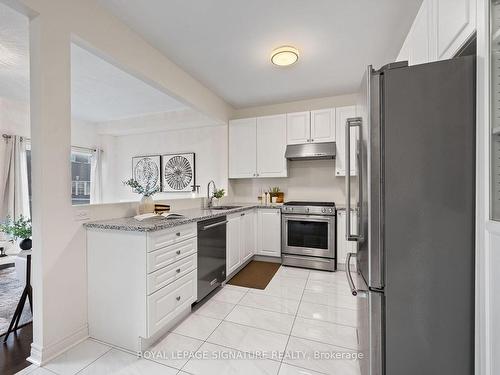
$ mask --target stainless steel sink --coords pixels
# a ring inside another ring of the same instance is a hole
[[[234,209],[242,207],[243,206],[232,206],[229,205],[225,206],[219,206],[209,208],[212,210],[227,210]]]

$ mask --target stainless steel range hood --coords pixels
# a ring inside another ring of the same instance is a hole
[[[335,142],[328,142],[324,143],[311,143],[292,145],[288,145],[285,154],[285,158],[289,160],[312,160],[331,159],[335,159],[336,151]]]

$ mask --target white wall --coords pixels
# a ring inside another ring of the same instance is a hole
[[[189,152],[195,152],[195,168],[196,184],[200,186],[200,195],[205,197],[207,183],[211,180],[215,181],[217,187],[227,189],[227,125],[213,126],[151,133],[115,136],[103,136],[101,143],[104,150],[103,157],[103,175],[109,176],[103,180],[103,202],[130,201],[135,201],[139,199],[138,195],[132,192],[129,187],[124,186],[122,182],[132,177],[132,158],[136,156]],[[155,195],[155,199],[170,199],[190,198],[192,193],[160,193]],[[141,126],[141,121],[137,118],[137,126]]]
[[[278,186],[285,194],[285,201],[296,200],[331,201],[344,205],[346,203],[345,184],[345,177],[335,177],[335,164],[334,160],[315,160],[311,161],[288,161],[288,178],[282,178],[240,179],[230,179],[230,198],[235,201],[246,202],[256,202],[261,188],[267,191],[269,187]]]

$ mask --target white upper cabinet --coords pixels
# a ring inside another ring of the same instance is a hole
[[[232,120],[229,124],[229,178],[251,178],[256,176],[257,144],[257,118],[249,118],[247,119]]]
[[[287,162],[285,158],[286,144],[286,114],[281,115],[257,117],[257,177],[287,177]]]
[[[355,106],[348,106],[344,107],[336,107],[336,147],[335,170],[335,176],[346,176],[346,163],[345,159],[346,153],[346,136],[345,138],[346,133],[345,128],[347,119],[349,118],[356,117],[356,110]],[[350,165],[351,171],[350,175],[352,176],[356,175],[356,148],[358,133],[358,128],[351,128],[350,157]]]
[[[335,141],[336,132],[335,125],[335,115],[336,109],[325,109],[323,110],[316,110],[311,112],[311,132],[310,141],[314,143],[329,142]]]
[[[397,61],[408,60],[410,65],[418,64],[451,58],[457,54],[474,33],[476,28],[476,0],[423,0],[422,4],[397,58]]]
[[[290,113],[286,115],[287,131],[287,144],[301,144],[309,142],[311,137],[310,122],[310,112],[302,112]]]
[[[407,60],[410,65],[420,64],[435,60],[435,53],[433,53],[434,48],[432,28],[431,24],[432,18],[432,5],[430,1],[424,0],[417,14],[399,55],[396,61],[402,61]]]
[[[229,178],[283,177],[287,177],[287,163],[285,158],[286,142],[286,115],[264,117],[233,120],[229,122]]]
[[[312,143],[331,142],[335,141],[335,109],[324,109],[312,111],[291,113],[287,114],[287,144],[291,145],[296,144]]]
[[[436,2],[437,38],[437,51],[438,59],[445,59],[452,58],[461,48],[464,44],[473,34],[476,28],[476,0],[432,0]]]

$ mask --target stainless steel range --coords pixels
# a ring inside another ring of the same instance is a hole
[[[335,271],[337,267],[336,252],[336,210],[335,203],[331,202],[294,202],[286,202],[282,208],[282,264],[286,265],[331,271]]]

